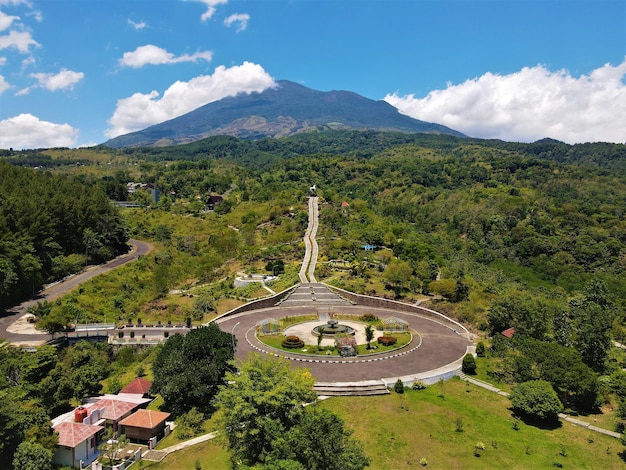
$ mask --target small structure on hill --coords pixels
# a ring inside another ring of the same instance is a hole
[[[262,320],[257,326],[257,330],[260,334],[267,335],[279,334],[281,330],[280,326],[280,322],[276,319],[272,318],[268,318]]]
[[[166,424],[166,420],[171,414],[152,410],[140,409],[120,422],[123,432],[131,442],[136,442],[144,444],[148,444],[151,449],[159,441],[169,433],[169,428]]]

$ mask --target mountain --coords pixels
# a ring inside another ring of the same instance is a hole
[[[369,129],[415,133],[448,134],[458,136],[465,135],[442,125],[420,121],[402,114],[387,102],[372,100],[349,91],[317,91],[292,82],[278,81],[276,86],[259,93],[241,94],[204,105],[184,115],[139,131],[116,137],[103,144],[112,148],[141,146],[165,146],[191,142],[215,135],[229,135],[246,139],[256,139],[266,137],[282,137],[303,132],[331,129]]]

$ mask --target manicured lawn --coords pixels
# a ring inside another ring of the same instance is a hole
[[[513,429],[508,399],[474,386],[467,387],[466,383],[456,378],[441,384],[433,385],[422,391],[407,391],[403,394],[392,394],[388,396],[349,398],[339,397],[329,399],[318,405],[328,408],[342,416],[347,427],[354,430],[354,436],[361,441],[372,461],[371,469],[421,469],[419,461],[423,458],[428,462],[427,468],[454,469],[470,469],[505,468],[509,469],[554,468],[560,463],[566,469],[624,468],[624,462],[618,454],[624,449],[618,440],[566,423],[555,429],[542,429],[520,422],[518,431]],[[485,449],[480,451],[480,457],[474,456],[475,444],[484,443]],[[464,431],[457,432],[458,419]]]
[[[149,468],[152,470],[192,470],[196,468],[196,462],[199,461],[200,465],[203,470],[225,470],[230,468],[229,454],[215,439],[169,454],[164,460],[158,463],[153,463],[143,460],[139,463],[144,465],[136,468]]]
[[[516,469],[555,468],[559,465],[573,469],[618,469],[626,466],[620,455],[624,448],[620,441],[568,423],[563,423],[554,429],[542,429],[519,421],[519,430],[514,430],[508,399],[466,383],[457,378],[443,383],[432,385],[421,391],[408,390],[403,394],[369,397],[335,397],[314,405],[327,408],[337,413],[344,419],[346,428],[354,431],[354,435],[364,446],[366,453],[372,460],[370,469],[381,470],[421,469],[420,460],[425,458],[429,469]],[[173,453],[158,465],[149,465],[145,461],[143,468],[160,469],[193,469],[198,458],[203,469],[220,470],[230,468],[228,453],[214,440]],[[485,445],[478,458],[474,453],[477,442]],[[463,432],[457,432],[460,423]]]
[[[330,350],[323,348],[319,351],[317,345],[307,344],[302,348],[298,349],[291,349],[283,347],[281,343],[285,339],[285,335],[270,335],[266,336],[258,336],[258,339],[265,344],[273,348],[289,352],[301,354],[322,355],[330,355],[337,356],[340,354],[335,350]],[[376,348],[368,350],[365,344],[357,345],[357,352],[359,356],[386,352],[395,350],[407,344],[411,341],[411,335],[408,333],[395,333],[391,336],[397,337],[397,341],[394,345],[386,346],[379,344],[374,339],[370,344]]]

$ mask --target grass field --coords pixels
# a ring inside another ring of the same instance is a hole
[[[404,394],[368,397],[336,397],[320,402],[317,406],[330,409],[342,417],[346,426],[363,445],[372,462],[369,468],[377,470],[422,468],[422,463],[427,463],[426,468],[439,469],[534,469],[557,468],[584,469],[618,469],[626,467],[622,454],[624,448],[618,440],[566,423],[552,429],[543,429],[520,422],[517,430],[513,429],[513,419],[508,409],[509,399],[456,379],[433,385],[422,391],[407,390]],[[221,470],[229,468],[228,452],[213,441],[173,453],[158,465],[143,466],[152,469],[193,469],[198,458],[203,469]],[[478,443],[484,444],[484,449],[475,449]]]

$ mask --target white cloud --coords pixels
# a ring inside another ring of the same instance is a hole
[[[9,28],[14,21],[21,19],[17,16],[12,16],[8,15],[1,11],[0,12],[0,31],[3,31]]]
[[[5,120],[0,121],[0,148],[13,148],[17,149],[32,148],[66,147],[75,145],[79,131],[68,124],[57,124],[41,120],[35,116],[28,114],[22,114]]]
[[[228,68],[221,66],[217,67],[212,75],[205,75],[196,77],[187,82],[176,81],[161,95],[156,91],[147,94],[136,93],[129,97],[118,100],[116,110],[108,122],[112,126],[104,134],[110,138],[142,129],[147,127],[182,115],[210,102],[241,93],[260,92],[274,85],[274,79],[259,65],[244,61],[242,65]]]
[[[141,46],[130,52],[125,52],[119,62],[121,65],[134,68],[139,68],[149,64],[153,65],[170,64],[185,62],[196,62],[200,60],[212,61],[212,52],[208,51],[197,52],[194,54],[184,54],[180,56],[176,56],[164,49],[154,45],[149,44],[144,46]]]
[[[32,8],[32,3],[28,0],[0,0],[0,5],[12,5],[16,6],[22,4],[26,5]]]
[[[0,66],[4,66],[6,64],[7,60],[7,58],[5,57],[0,57]]]
[[[229,27],[236,23],[238,24],[236,31],[239,32],[246,30],[248,22],[250,18],[250,14],[233,14],[228,17],[224,20],[224,24]]]
[[[207,9],[200,18],[203,21],[205,21],[212,17],[215,12],[215,7],[218,5],[226,5],[228,2],[228,0],[196,0],[206,5]]]
[[[0,50],[12,47],[18,49],[19,52],[26,53],[28,52],[31,45],[38,47],[39,45],[32,37],[30,33],[26,32],[10,31],[8,35],[0,36]]]
[[[129,19],[127,20],[128,24],[132,26],[135,30],[139,30],[143,29],[147,27],[147,24],[144,22],[135,22]]]
[[[425,98],[417,98],[413,95],[401,96],[389,94],[384,99],[405,114],[418,119],[443,124],[472,136],[526,142],[534,141],[544,137],[550,137],[569,143],[589,142],[593,141],[626,142],[626,59],[616,67],[608,63],[587,75],[573,76],[566,70],[552,71],[541,65],[524,68],[518,72],[506,75],[488,73],[457,85],[449,84],[445,90],[433,90]]]
[[[9,84],[5,79],[4,76],[0,75],[0,95],[11,86]]]
[[[84,72],[77,72],[65,69],[62,69],[59,73],[55,74],[49,73],[36,73],[30,74],[31,77],[37,79],[38,83],[38,87],[47,89],[51,91],[55,91],[65,89],[73,89],[74,86],[84,78]]]

